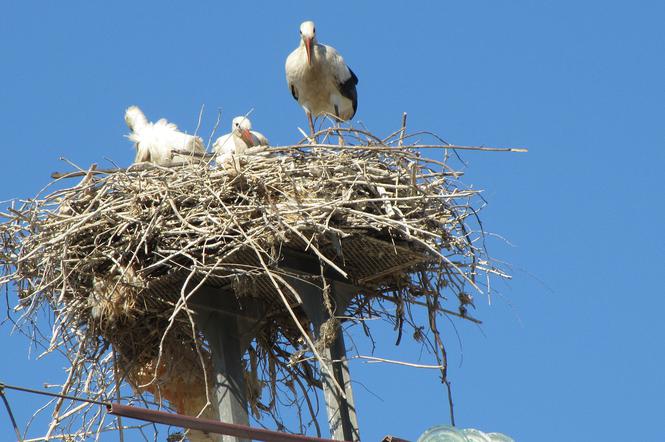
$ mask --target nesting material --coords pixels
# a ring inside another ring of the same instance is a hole
[[[282,395],[292,398],[307,397],[321,385],[315,359],[300,330],[312,330],[296,295],[290,290],[283,257],[291,255],[317,265],[309,280],[326,289],[323,272],[356,286],[358,291],[347,311],[337,311],[328,298],[324,303],[333,317],[320,339],[330,341],[340,322],[380,316],[394,324],[399,341],[405,326],[412,325],[414,339],[431,344],[445,378],[447,360],[435,325],[443,313],[469,318],[458,302],[458,294],[474,290],[479,272],[497,272],[488,267],[477,225],[477,191],[460,186],[457,173],[441,162],[425,158],[416,148],[374,142],[364,146],[294,146],[256,150],[216,169],[203,160],[197,164],[89,174],[77,185],[14,204],[1,226],[3,283],[14,285],[18,293],[17,308],[29,324],[44,306],[54,314],[49,351],[65,343],[72,360],[114,377],[101,384],[96,397],[109,397],[118,379],[128,381],[137,397],[148,391],[156,403],[166,398],[171,408],[194,415],[206,407],[210,382],[210,357],[187,296],[200,286],[210,286],[241,304],[247,299],[260,304],[266,312],[244,357],[251,411],[257,417],[268,415],[279,421],[278,403]],[[425,306],[430,319],[422,326],[415,324],[409,306]],[[114,349],[118,367],[109,370],[112,359],[104,356]],[[308,400],[297,404],[316,414]],[[433,331],[435,339],[422,339]],[[91,389],[77,393],[93,395]]]

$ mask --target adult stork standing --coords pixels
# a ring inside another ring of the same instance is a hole
[[[313,118],[322,115],[332,115],[339,121],[345,121],[353,118],[357,109],[357,93],[356,86],[359,80],[354,73],[345,63],[342,57],[335,48],[317,42],[314,21],[305,21],[300,26],[300,44],[286,59],[285,68],[287,82],[293,96],[305,110],[312,136],[315,132]]]
[[[268,146],[269,142],[265,136],[259,132],[251,130],[252,126],[251,121],[245,116],[238,116],[233,119],[230,133],[220,136],[212,146],[216,155],[216,162],[219,164],[226,162],[235,154],[242,155],[248,148],[256,146]]]
[[[193,158],[187,157],[187,153],[205,154],[205,150],[202,138],[180,132],[175,124],[169,122],[165,119],[161,119],[154,123],[149,122],[144,113],[136,106],[130,106],[125,112],[125,121],[131,132],[127,137],[134,142],[137,150],[134,163],[147,162],[165,166],[187,163]],[[181,151],[185,154],[174,154],[174,151]]]

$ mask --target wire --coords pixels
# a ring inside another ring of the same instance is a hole
[[[0,382],[0,393],[4,388],[8,389],[26,392],[36,394],[67,399],[75,401],[85,402],[105,406],[110,407],[111,403],[109,402],[96,400],[73,396],[56,393],[49,392],[41,390],[32,389],[24,387],[10,385]]]
[[[2,399],[7,410],[10,419],[14,429],[17,436],[17,441],[22,442],[23,440],[19,429],[16,421],[13,414],[9,403],[4,393],[4,385],[0,383],[0,396]]]

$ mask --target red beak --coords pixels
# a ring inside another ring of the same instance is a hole
[[[249,147],[253,147],[253,138],[251,133],[250,130],[246,129],[245,128],[242,132],[242,138],[246,143],[248,146]]]
[[[306,38],[304,39],[305,43],[307,58],[308,65],[312,66],[311,65],[311,58],[312,42],[312,38]]]

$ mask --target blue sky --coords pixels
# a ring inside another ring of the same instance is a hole
[[[300,139],[296,126],[306,127],[305,116],[286,90],[283,61],[298,42],[298,24],[305,19],[316,20],[319,40],[337,47],[360,79],[358,120],[376,133],[387,134],[398,128],[401,112],[409,112],[409,129],[434,131],[455,144],[529,147],[529,154],[466,153],[465,183],[484,190],[489,204],[482,214],[485,228],[511,241],[489,240],[490,254],[513,265],[514,281],[498,284],[499,296],[478,302],[482,328],[457,323],[462,349],[451,327],[444,329],[451,353],[451,370],[458,425],[511,434],[519,441],[655,440],[665,411],[664,295],[660,271],[665,255],[663,195],[665,78],[665,3],[656,1],[483,1],[457,2],[324,2],[83,2],[4,2],[0,8],[0,114],[3,166],[0,176],[0,200],[32,196],[48,182],[50,172],[66,168],[58,159],[62,155],[79,164],[105,163],[107,157],[124,166],[132,161],[133,148],[126,138],[122,111],[132,103],[141,106],[151,119],[165,117],[192,132],[202,104],[206,107],[201,133],[209,133],[219,107],[223,113],[222,128],[229,126],[231,117],[254,109],[251,121],[277,145]],[[413,440],[429,426],[447,422],[446,398],[434,372],[357,363],[352,367],[363,440],[378,440],[387,433]],[[28,342],[4,325],[0,329],[4,360],[0,367],[0,381],[36,387],[63,379],[63,361],[53,358],[37,361],[28,354]],[[410,346],[392,347],[393,338],[386,331],[386,344],[376,353],[416,361],[419,350]],[[19,420],[24,423],[38,403],[30,396],[8,393]],[[10,434],[5,411],[0,412],[0,434]]]

